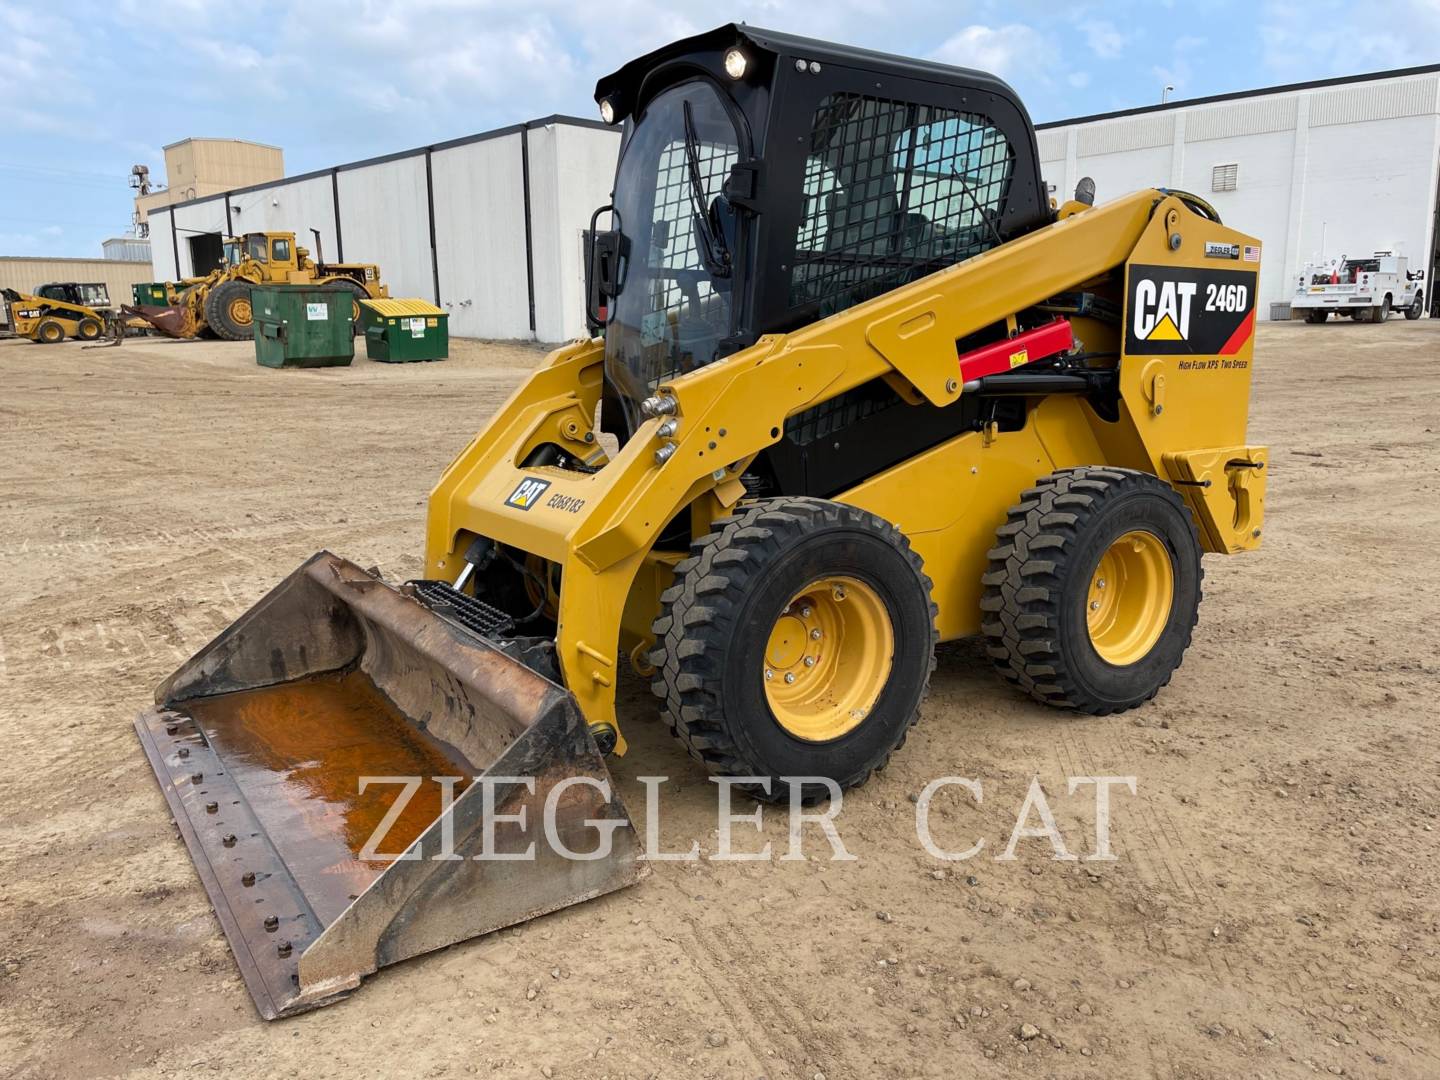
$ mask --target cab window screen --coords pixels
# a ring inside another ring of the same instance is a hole
[[[818,304],[822,315],[831,314],[999,244],[999,229],[1014,169],[1014,151],[998,128],[983,116],[938,107],[845,93],[826,96],[814,115],[804,181],[805,213],[798,231],[790,279],[790,306]]]
[[[273,255],[273,261],[278,262],[287,262],[290,258],[290,244],[288,240],[282,239],[277,239],[272,243]]]

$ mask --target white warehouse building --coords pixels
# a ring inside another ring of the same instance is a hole
[[[287,229],[313,249],[311,230],[318,230],[325,259],[378,264],[393,296],[430,298],[450,312],[452,335],[556,342],[584,333],[584,233],[594,209],[609,202],[620,132],[595,120],[556,116],[211,196],[150,212],[154,273],[159,281],[194,275],[217,262],[221,235]],[[1302,264],[1315,257],[1367,256],[1380,249],[1407,256],[1411,270],[1426,270],[1426,305],[1434,312],[1440,189],[1440,69],[1439,65],[1260,89],[1036,125],[1041,169],[1055,199],[1065,201],[1083,176],[1095,179],[1098,203],[1147,185],[1188,190],[1212,202],[1226,223],[1260,238],[1263,252],[1258,315],[1283,314]]]

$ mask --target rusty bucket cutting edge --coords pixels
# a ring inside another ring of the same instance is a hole
[[[323,551],[306,562],[160,686],[154,707],[138,715],[136,730],[259,1013],[268,1020],[339,1001],[378,968],[557,910],[637,882],[649,872],[638,837],[569,691],[345,560]],[[366,846],[378,818],[396,809],[401,777],[430,768],[458,777],[442,802],[438,783],[422,784],[388,826],[394,841],[376,845],[401,857],[377,859]],[[550,832],[541,825],[547,802],[552,804]],[[373,778],[361,793],[359,776]]]

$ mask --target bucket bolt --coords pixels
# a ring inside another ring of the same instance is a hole
[[[283,941],[278,945],[277,950],[278,955],[283,958],[291,956],[292,950],[292,944],[287,941]]]
[[[222,839],[222,843],[224,847],[229,848],[234,846],[237,839],[234,834],[226,834]]]
[[[247,872],[242,875],[241,882],[243,887],[253,887],[255,883],[256,879],[254,872]]]
[[[166,726],[166,734],[172,736],[176,734],[178,730],[178,725],[172,724]]]
[[[203,781],[203,772],[196,772],[191,774],[190,778],[192,783],[197,785]]]
[[[178,757],[182,758],[188,758],[190,752],[188,748],[182,747],[177,750]]]
[[[274,932],[278,929],[279,921],[277,915],[267,915],[264,921],[264,929],[268,932]]]
[[[598,749],[602,755],[607,755],[613,752],[617,744],[618,732],[613,725],[606,723],[598,723],[590,725],[589,729]]]
[[[205,808],[206,812],[210,814],[218,813],[218,802],[214,801],[206,802]]]

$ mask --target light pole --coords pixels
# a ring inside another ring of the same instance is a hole
[[[1168,102],[1168,98],[1170,93],[1174,92],[1175,88],[1173,85],[1165,85],[1162,90],[1162,96],[1161,103],[1163,104]]]

